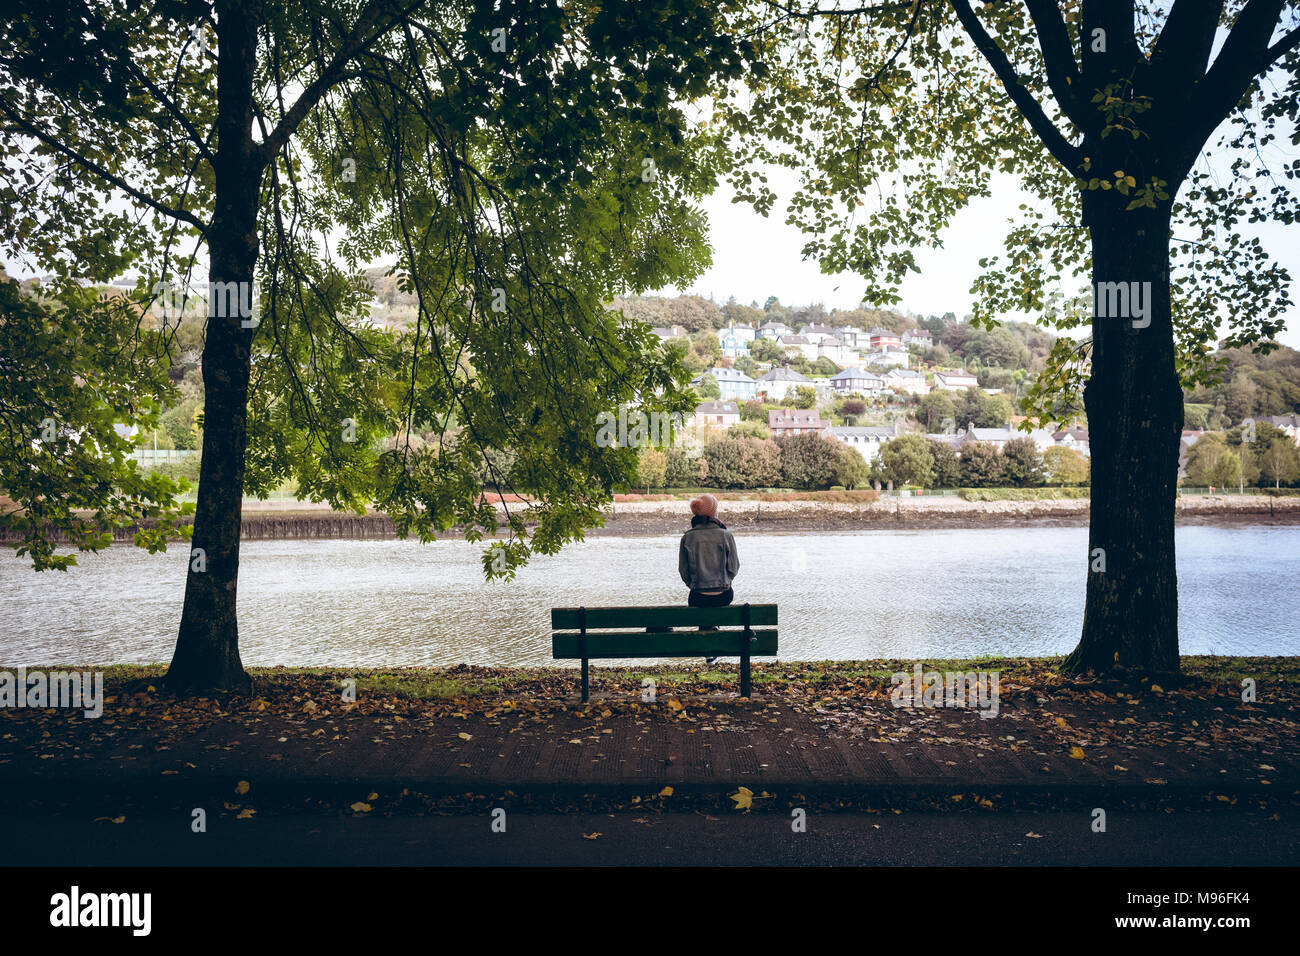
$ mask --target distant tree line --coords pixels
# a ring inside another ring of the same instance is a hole
[[[892,482],[895,487],[910,486],[926,488],[980,488],[1003,487],[1081,486],[1089,483],[1089,460],[1072,448],[1054,447],[1040,453],[1034,441],[1028,437],[1013,439],[1001,447],[985,442],[968,442],[957,448],[943,440],[929,439],[919,434],[907,434],[886,442],[870,466],[869,480],[882,483]]]
[[[698,456],[690,456],[681,448],[658,449],[646,447],[639,452],[639,485],[651,490],[669,487],[708,487],[722,489],[786,488],[804,490],[823,490],[834,487],[852,489],[868,485],[868,465],[859,453],[841,443],[814,433],[771,438],[721,436],[709,441]]]
[[[1300,449],[1286,433],[1265,422],[1255,423],[1253,439],[1247,429],[1239,427],[1223,434],[1213,433],[1204,435],[1188,450],[1186,464],[1186,484],[1196,487],[1289,487],[1300,484]]]

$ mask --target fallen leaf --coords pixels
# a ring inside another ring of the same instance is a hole
[[[235,787],[235,793],[240,796],[247,794],[250,790],[250,785],[248,781],[240,780]]]

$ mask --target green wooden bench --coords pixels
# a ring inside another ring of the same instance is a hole
[[[555,608],[551,610],[553,658],[557,660],[582,660],[581,684],[583,702],[589,698],[589,660],[616,658],[739,657],[741,664],[741,696],[751,696],[750,658],[777,655],[777,629],[770,627],[777,624],[777,604],[746,604],[714,608],[697,608],[677,606]],[[646,632],[647,627],[686,628],[678,631]],[[700,626],[721,628],[715,631],[699,632]]]

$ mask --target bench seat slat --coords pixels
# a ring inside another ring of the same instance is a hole
[[[717,608],[694,608],[678,605],[664,606],[618,607],[586,607],[586,626],[588,630],[606,628],[622,628],[712,626],[742,625],[743,604]],[[750,626],[772,626],[778,623],[776,604],[750,604]],[[579,608],[555,608],[551,612],[553,630],[579,629]]]
[[[666,657],[740,656],[744,631],[647,633],[643,631],[627,632],[587,632],[587,658],[594,659]],[[575,633],[555,633],[552,638],[554,659],[582,659],[579,635]],[[777,652],[777,631],[756,629],[752,632],[757,640],[748,644],[750,656],[775,656]]]

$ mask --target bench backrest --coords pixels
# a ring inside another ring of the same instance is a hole
[[[595,607],[585,608],[585,625],[588,630],[618,628],[715,626],[744,626],[744,604],[713,608],[695,608],[677,605],[665,606]],[[553,630],[578,630],[582,625],[579,608],[554,608],[551,612]],[[750,604],[750,627],[773,626],[778,622],[777,604]]]
[[[552,609],[554,659],[726,656],[774,656],[777,652],[777,631],[771,626],[777,624],[777,604],[705,608],[666,606],[567,608]],[[714,631],[645,632],[646,627],[696,628],[700,626],[722,628]],[[743,629],[748,622],[752,641],[745,641]]]

